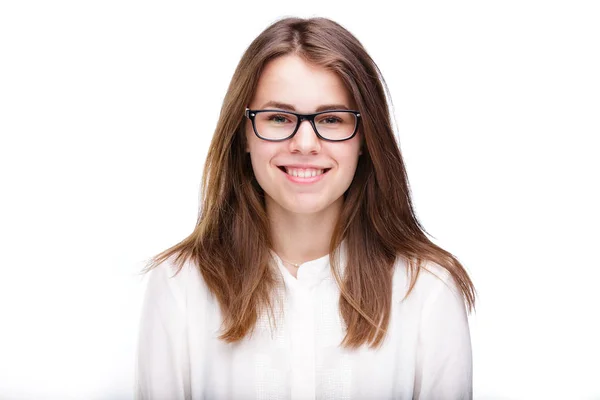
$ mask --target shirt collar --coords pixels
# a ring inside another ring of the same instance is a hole
[[[335,280],[331,272],[330,261],[330,253],[319,258],[301,263],[297,273],[297,278],[294,278],[291,273],[287,269],[282,260],[272,249],[271,253],[283,277],[285,283],[289,286],[300,286],[308,288],[311,288],[317,285],[325,279],[328,278]],[[340,260],[339,264],[342,275],[344,270],[346,257],[346,243],[344,239],[340,247]]]

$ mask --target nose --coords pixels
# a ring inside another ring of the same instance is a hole
[[[298,151],[302,153],[307,153],[316,152],[320,151],[321,144],[319,138],[314,130],[312,125],[309,120],[305,120],[307,119],[301,121],[297,131],[295,135],[291,138],[290,143],[290,151]]]

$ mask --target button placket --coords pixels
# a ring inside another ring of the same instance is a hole
[[[292,355],[293,359],[292,366],[291,396],[292,400],[310,399],[315,398],[316,383],[315,380],[315,326],[314,319],[315,315],[314,310],[314,290],[304,285],[299,285],[296,291],[294,301],[295,303],[294,328],[292,332]]]

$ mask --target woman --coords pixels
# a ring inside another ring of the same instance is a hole
[[[287,18],[273,24],[257,37],[243,55],[230,84],[205,164],[201,210],[196,228],[185,240],[155,257],[147,268],[151,270],[145,297],[139,341],[136,391],[139,399],[461,399],[472,397],[471,349],[466,310],[474,305],[474,286],[461,264],[448,252],[430,242],[415,217],[403,161],[392,130],[382,79],[378,68],[355,37],[332,20]]]

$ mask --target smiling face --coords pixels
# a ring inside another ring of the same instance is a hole
[[[360,153],[361,134],[360,129],[352,139],[339,142],[325,141],[317,137],[309,121],[302,122],[294,137],[281,142],[271,142],[260,139],[255,134],[250,120],[246,119],[245,132],[253,170],[258,183],[264,191],[267,210],[276,207],[291,213],[308,214],[339,211],[343,202],[343,195],[352,182]],[[333,72],[307,63],[296,55],[287,55],[272,60],[265,66],[259,80],[254,97],[249,105],[251,110],[268,109],[278,109],[308,114],[322,111],[324,106],[337,105],[352,110],[356,110],[356,105],[340,78]],[[310,165],[324,168],[326,172],[321,175],[308,178],[318,172],[297,170],[285,172],[280,166],[293,166]]]

